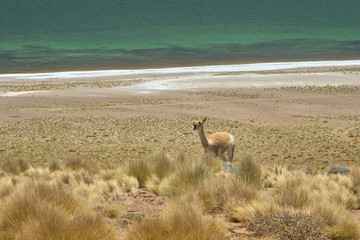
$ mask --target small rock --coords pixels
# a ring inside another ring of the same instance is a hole
[[[116,222],[116,226],[119,226],[123,228],[127,228],[128,227],[128,223],[125,221],[120,221],[122,220]]]
[[[234,174],[235,173],[239,170],[239,166],[230,162],[226,161],[223,161],[222,164],[222,168],[224,172],[230,173]]]
[[[350,167],[348,166],[341,166],[337,167],[334,167],[326,171],[327,174],[338,174],[345,175],[349,174],[350,170]]]
[[[294,172],[302,172],[300,173],[310,174],[310,173],[307,169],[303,168],[297,170]]]

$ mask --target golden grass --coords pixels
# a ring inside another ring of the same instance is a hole
[[[13,159],[8,159],[3,162],[1,168],[6,172],[18,175],[22,172],[26,171],[29,167],[29,163],[26,160],[22,159],[17,159],[11,158]]]
[[[360,208],[360,168],[357,166],[353,166],[350,172],[350,177],[352,184],[352,189],[358,200],[357,204]]]
[[[353,240],[360,239],[360,229],[359,222],[352,218],[346,218],[333,227],[330,231],[330,235],[331,239],[336,240]]]
[[[318,201],[320,199],[327,199],[330,203],[334,203],[346,209],[353,209],[358,207],[357,203],[357,199],[351,188],[351,181],[348,176],[336,175],[331,175],[327,176],[322,174],[309,175],[299,172],[294,172],[284,171],[284,173],[280,176],[276,186],[275,191],[278,197],[277,201],[280,205],[289,206],[300,209]]]
[[[279,205],[272,201],[269,201],[269,199],[256,199],[256,200],[235,205],[232,209],[229,210],[229,217],[232,221],[237,222],[241,222],[245,223],[250,222],[257,216],[260,214],[269,214],[278,213],[282,209]]]
[[[198,159],[181,154],[175,159],[160,151],[150,154],[138,162],[131,162],[117,169],[110,165],[95,168],[89,167],[81,161],[76,161],[75,167],[69,167],[66,162],[58,162],[56,169],[30,167],[19,173],[0,171],[0,239],[26,239],[46,239],[52,234],[54,239],[80,239],[85,236],[89,239],[95,239],[101,235],[100,239],[115,239],[117,235],[114,225],[104,219],[120,219],[124,216],[125,206],[118,203],[123,195],[136,197],[139,187],[145,187],[156,194],[169,196],[169,203],[164,206],[161,217],[150,219],[141,217],[129,233],[128,239],[208,239],[224,239],[227,233],[227,222],[231,221],[258,226],[253,228],[264,239],[278,238],[277,232],[281,228],[269,229],[259,227],[262,221],[271,221],[289,225],[292,232],[289,236],[300,236],[307,225],[305,220],[309,218],[317,224],[311,236],[324,236],[330,239],[360,239],[360,222],[352,212],[359,207],[358,183],[359,173],[357,168],[352,168],[350,175],[328,175],[317,172],[307,174],[282,167],[269,168],[260,165],[251,157],[242,158],[245,178],[238,174],[229,174],[212,167],[218,160]],[[255,176],[256,181],[249,181],[249,173]],[[146,173],[146,178],[142,178],[142,171]],[[139,185],[139,179],[143,179],[143,185]],[[300,227],[294,223],[301,223]]]
[[[130,176],[132,176],[136,178],[140,187],[144,187],[145,185],[146,180],[150,177],[150,173],[151,171],[149,166],[145,159],[138,159],[140,160],[135,160],[128,163],[126,168],[125,173]]]
[[[204,209],[208,213],[228,211],[233,205],[249,202],[257,198],[258,194],[257,190],[251,186],[239,180],[236,176],[225,174],[221,174],[211,175],[201,181],[201,182],[198,186],[196,193],[201,202]]]
[[[129,176],[126,174],[122,172],[119,172],[116,176],[116,178],[118,182],[119,185],[127,192],[135,193],[139,187],[139,185],[138,181],[135,177],[131,176]]]
[[[249,155],[247,155],[240,160],[239,169],[237,173],[237,176],[244,182],[248,184],[253,186],[253,187],[258,189],[261,188],[262,183],[261,182],[262,173],[261,172],[261,168],[259,164]]]
[[[191,194],[187,194],[174,200],[166,206],[160,219],[145,221],[135,225],[135,228],[129,232],[126,238],[130,240],[163,239],[225,239],[227,232],[227,227],[225,222],[219,218],[204,214],[195,196]]]
[[[214,155],[210,153],[205,153],[202,159],[202,160],[206,165],[208,169],[214,172],[217,172],[221,170],[222,168],[221,162],[218,159],[214,158]]]
[[[199,161],[194,162],[187,165],[179,165],[169,176],[165,177],[159,185],[159,194],[166,196],[176,196],[195,188],[200,184],[201,180],[205,178],[208,174],[208,170],[206,166],[203,162]]]
[[[164,178],[168,173],[174,169],[176,163],[168,157],[164,151],[158,151],[151,154],[147,157],[145,161],[150,165],[152,169],[151,170],[153,174],[154,174],[160,179]]]
[[[14,192],[4,199],[0,209],[0,239],[7,239],[85,239],[116,239],[116,233],[113,227],[109,225],[98,215],[93,213],[84,202],[78,199],[62,185],[54,184],[50,184],[44,181],[34,182],[30,180],[26,180],[20,184]]]
[[[276,214],[282,211],[296,211],[303,214],[307,214],[318,221],[320,225],[322,233],[331,239],[359,239],[360,223],[351,212],[351,210],[358,208],[358,199],[353,191],[354,182],[354,177],[339,175],[324,175],[319,173],[312,175],[304,174],[306,173],[290,171],[282,167],[281,171],[275,171],[271,173],[277,177],[269,177],[275,181],[273,188],[267,191],[272,191],[270,195],[263,195],[263,197],[247,204],[239,205],[235,206],[231,211],[231,218],[236,221],[245,222],[249,222],[256,221],[257,217],[268,214]]]

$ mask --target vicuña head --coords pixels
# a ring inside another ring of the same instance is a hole
[[[229,161],[232,161],[234,153],[235,144],[234,142],[234,138],[230,133],[224,132],[217,132],[212,134],[206,137],[203,128],[203,126],[207,118],[206,116],[201,122],[201,120],[197,120],[193,122],[193,130],[197,130],[199,133],[200,139],[202,144],[204,148],[204,152],[207,153],[212,153],[215,157],[219,157],[219,158],[224,161],[228,161],[227,160],[223,154],[227,152]]]

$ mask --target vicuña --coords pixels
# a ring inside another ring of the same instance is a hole
[[[205,154],[206,153],[210,153],[224,161],[228,161],[227,160],[223,154],[227,151],[229,161],[232,161],[234,153],[235,144],[234,141],[234,137],[230,133],[224,132],[217,132],[212,134],[208,136],[205,136],[203,125],[208,117],[206,117],[201,121],[202,120],[197,120],[193,122],[194,127],[193,129],[198,131],[202,145],[203,145]]]

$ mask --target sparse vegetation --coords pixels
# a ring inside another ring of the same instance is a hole
[[[360,171],[358,166],[360,147],[360,118],[358,112],[339,114],[326,113],[312,114],[296,110],[311,105],[320,108],[317,104],[323,96],[350,97],[359,94],[360,88],[355,86],[305,86],[262,89],[233,89],[192,92],[180,101],[173,96],[121,97],[104,97],[88,102],[77,99],[36,98],[16,104],[3,97],[0,110],[13,115],[0,123],[0,239],[67,239],[246,239],[250,240],[303,239],[322,239],[331,240],[360,239],[359,209],[360,205]],[[236,153],[232,162],[240,167],[236,174],[223,173],[221,160],[204,155],[197,134],[192,131],[191,121],[193,116],[184,115],[182,110],[191,108],[192,114],[216,112],[224,103],[242,107],[246,101],[255,106],[265,99],[276,108],[277,101],[287,101],[298,108],[286,116],[294,122],[260,122],[254,114],[241,120],[227,120],[214,117],[209,123],[206,134],[222,129],[232,133],[236,138]],[[0,86],[13,91],[57,89],[56,82],[44,83],[32,86]],[[83,83],[58,86],[62,88],[89,87],[93,88],[119,86],[126,82]],[[351,170],[349,175],[326,175],[324,170],[337,165],[349,165]],[[302,102],[289,96],[295,93],[314,97],[314,101]],[[176,109],[179,114],[172,112],[159,116],[151,110],[158,105],[163,107],[159,110]],[[336,103],[328,103],[330,109]],[[140,114],[133,109],[144,111]]]

